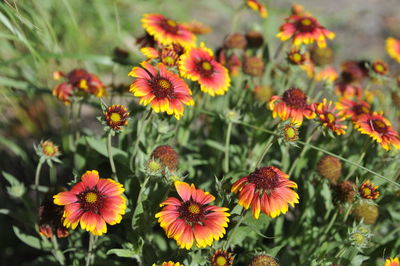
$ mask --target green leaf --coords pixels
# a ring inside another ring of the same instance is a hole
[[[51,242],[46,239],[41,240],[37,237],[36,237],[29,235],[26,234],[22,232],[21,231],[18,227],[14,226],[13,225],[13,230],[15,234],[21,241],[30,246],[37,249],[43,250],[47,250],[52,248]]]
[[[19,180],[12,175],[4,171],[2,171],[2,173],[4,177],[9,183],[12,186],[18,186],[22,183]]]
[[[3,145],[10,150],[16,155],[20,157],[23,161],[27,162],[28,157],[27,156],[26,152],[17,145],[11,141],[6,138],[2,136],[0,136],[0,144]]]
[[[86,137],[87,144],[93,149],[103,156],[108,157],[107,147],[106,144],[106,140],[102,141],[103,140],[96,139],[92,137]],[[126,161],[128,156],[127,152],[124,151],[117,148],[112,147],[111,151],[113,156],[116,157],[120,157],[125,161]]]
[[[208,146],[220,151],[223,152],[225,151],[225,147],[219,142],[208,139],[205,142],[206,146],[207,144]]]
[[[127,249],[110,249],[112,250],[108,250],[106,254],[109,255],[113,254],[119,257],[132,258],[137,258],[139,253],[133,250]]]

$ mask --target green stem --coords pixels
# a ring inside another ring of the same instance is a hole
[[[241,5],[236,9],[234,14],[233,17],[231,27],[231,31],[229,32],[234,33],[236,31],[240,15],[241,10],[245,7],[244,6],[243,4]]]
[[[232,232],[228,239],[226,241],[223,247],[224,250],[228,250],[226,249],[228,248],[231,241],[232,241],[233,237],[236,233],[236,232],[241,224],[243,222],[244,218],[245,211],[242,211],[241,215],[239,216],[241,216],[234,228],[233,227]]]
[[[44,157],[41,157],[38,163],[35,173],[35,182],[34,187],[36,194],[36,201],[38,207],[39,205],[39,187],[39,182],[41,169],[44,162]]]
[[[63,253],[59,248],[57,239],[55,235],[52,235],[51,240],[53,247],[53,252],[52,252],[54,256],[60,264],[61,265],[65,265],[65,257]]]
[[[370,145],[371,141],[368,138],[367,143],[364,144],[364,147],[361,153],[361,155],[359,159],[356,163],[356,164],[360,165],[362,162]],[[348,180],[355,172],[357,168],[358,167],[352,167],[347,176],[346,176],[344,180]]]
[[[57,172],[56,167],[52,166],[49,171],[50,183],[51,187],[54,187],[56,185],[57,181]]]
[[[139,143],[146,128],[151,119],[152,110],[151,108],[144,119],[144,121],[140,129],[138,129],[137,134],[136,140],[132,152],[130,159],[130,168],[132,172],[134,169],[134,159],[136,154],[138,150]],[[139,128],[139,124],[138,122],[138,126]]]
[[[350,204],[347,209],[343,220],[344,224],[346,222],[349,215],[352,209],[353,204]]]
[[[315,127],[309,137],[308,137],[306,142],[300,154],[295,160],[292,164],[290,169],[288,173],[289,176],[291,176],[298,162],[304,155],[309,149],[309,144],[311,141],[314,135],[317,130],[317,127]]]
[[[278,58],[278,57],[280,54],[285,44],[283,41],[281,41],[274,55],[273,59],[275,62]]]
[[[112,131],[110,130],[108,134],[107,143],[107,149],[109,160],[111,166],[112,174],[112,178],[118,181],[117,172],[116,174],[116,169],[113,158],[112,151]]]
[[[93,252],[95,239],[93,234],[89,233],[89,244],[88,251],[86,259],[86,266],[91,266],[94,261],[94,256]]]
[[[266,154],[273,144],[274,140],[275,140],[275,136],[273,135],[271,135],[264,147],[262,152],[256,163],[255,169],[256,168],[258,168],[262,162]]]
[[[232,123],[233,122],[229,121],[227,130],[226,135],[225,146],[225,150],[224,167],[224,172],[227,173],[229,172],[229,155],[230,151],[229,146],[230,148],[230,143],[232,127]]]

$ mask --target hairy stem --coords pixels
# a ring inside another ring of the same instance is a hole
[[[274,140],[275,140],[275,136],[273,135],[271,135],[264,147],[262,152],[260,156],[257,161],[255,168],[258,168],[262,162],[266,154],[273,144]]]
[[[226,134],[225,145],[225,149],[224,166],[224,172],[227,173],[229,172],[229,159],[230,147],[230,143],[232,127],[232,123],[233,122],[229,121],[227,130]]]
[[[117,176],[115,164],[113,159],[112,150],[112,131],[110,130],[108,134],[107,143],[107,149],[109,160],[111,166],[112,174],[112,178],[118,181],[118,177]]]
[[[226,241],[224,245],[223,244],[223,249],[226,250],[229,246],[229,245],[233,238],[236,233],[236,232],[243,221],[244,220],[244,216],[246,212],[243,210],[240,216],[240,218],[235,226],[232,230],[232,232],[228,239]]]

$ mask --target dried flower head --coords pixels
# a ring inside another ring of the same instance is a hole
[[[314,47],[311,51],[311,58],[314,63],[319,66],[323,66],[331,64],[333,61],[333,51],[331,48],[327,47],[322,48],[320,47]]]
[[[247,41],[244,35],[240,33],[232,33],[228,35],[227,35],[224,40],[224,47],[228,49],[243,49],[246,47],[247,43]]]
[[[244,73],[254,77],[259,77],[263,75],[264,71],[264,63],[262,59],[256,56],[249,56],[251,57],[246,57],[244,58],[243,67],[243,71]]]
[[[375,224],[377,219],[378,219],[379,214],[379,210],[377,206],[364,201],[359,202],[353,206],[352,211],[352,215],[359,221],[363,221],[364,224],[370,225]]]
[[[274,94],[274,91],[272,87],[265,85],[256,85],[253,90],[254,96],[257,101],[261,103],[264,103],[270,100],[272,95]]]
[[[335,195],[337,200],[341,202],[353,202],[354,199],[356,194],[357,187],[355,183],[351,181],[345,181],[338,183],[335,187]]]
[[[326,155],[320,159],[317,166],[317,171],[320,176],[329,180],[332,184],[336,184],[337,180],[341,177],[342,171],[342,165],[341,161],[337,158],[329,155]]]
[[[168,145],[164,145],[156,147],[152,153],[151,158],[160,162],[162,168],[168,168],[169,171],[174,171],[176,170],[179,163],[179,156],[175,149]]]
[[[264,254],[260,254],[255,256],[254,256],[252,260],[249,265],[250,266],[279,266],[278,262],[271,256]]]
[[[264,42],[264,38],[262,34],[260,32],[254,31],[248,31],[245,36],[247,41],[247,47],[250,48],[258,48],[262,46]]]

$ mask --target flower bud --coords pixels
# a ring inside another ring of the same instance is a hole
[[[332,184],[336,184],[337,180],[341,177],[342,171],[342,164],[338,158],[328,155],[326,155],[319,160],[317,167],[317,171],[320,176],[329,180]]]
[[[246,47],[247,43],[246,39],[244,35],[240,33],[234,33],[226,36],[224,40],[224,47],[228,49],[243,49]]]

